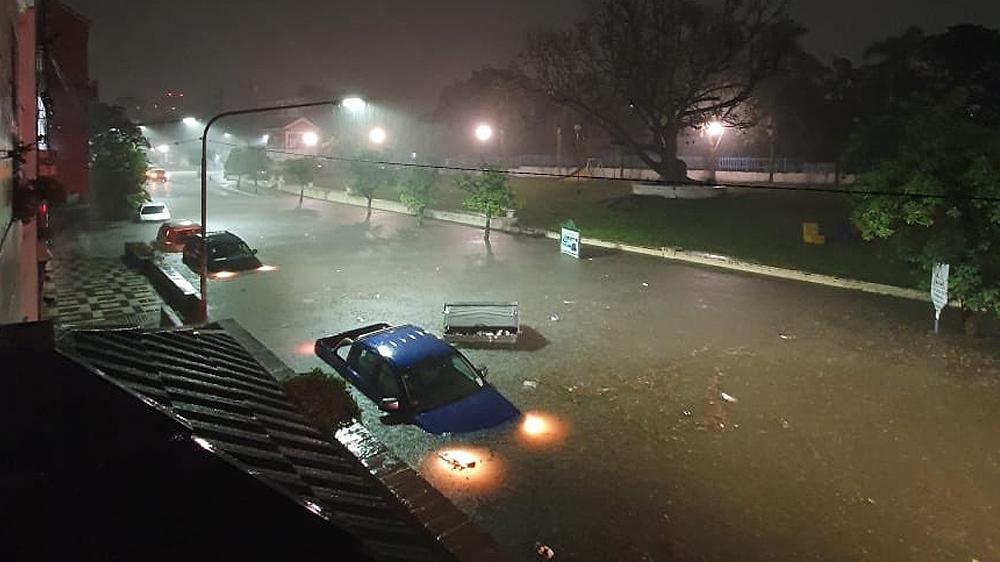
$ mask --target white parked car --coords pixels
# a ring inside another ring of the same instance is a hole
[[[142,203],[138,210],[135,218],[136,222],[156,222],[167,221],[171,219],[171,215],[165,203],[155,202]]]

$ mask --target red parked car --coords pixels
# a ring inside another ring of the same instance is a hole
[[[188,240],[197,236],[201,233],[201,226],[193,221],[187,220],[182,221],[166,223],[160,226],[155,242],[156,246],[163,251],[168,252],[179,252],[183,251],[185,245]]]

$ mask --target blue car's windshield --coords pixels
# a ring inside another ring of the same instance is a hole
[[[402,380],[407,391],[411,406],[416,413],[428,411],[461,399],[479,390],[485,383],[463,356],[457,352],[435,357],[425,361],[402,373]]]

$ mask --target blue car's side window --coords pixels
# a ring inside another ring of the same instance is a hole
[[[378,399],[385,398],[395,398],[402,399],[402,389],[395,373],[389,364],[379,355],[362,347],[352,360],[351,365],[360,377],[360,382],[373,397]]]

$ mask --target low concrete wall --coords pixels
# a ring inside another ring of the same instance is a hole
[[[550,174],[566,176],[572,174],[610,179],[625,178],[648,181],[656,181],[660,179],[660,175],[650,169],[630,168],[622,169],[618,168],[600,167],[578,170],[577,168],[528,166],[522,166],[512,171],[528,174]],[[836,183],[833,174],[815,173],[775,173],[774,178],[774,184],[801,185],[832,185]],[[740,172],[718,171],[715,179],[720,183],[738,183],[761,184],[769,183],[769,174],[765,172]],[[704,181],[708,178],[709,172],[704,170],[689,170],[688,175],[692,180]],[[855,180],[853,175],[841,176],[841,184],[851,184]]]
[[[726,195],[727,188],[718,186],[700,185],[675,185],[653,184],[635,183],[631,185],[633,195],[648,196],[656,196],[671,199],[707,199],[719,197]]]
[[[167,305],[179,313],[186,323],[192,323],[198,321],[198,312],[200,297],[199,291],[178,272],[171,266],[158,259],[146,261],[142,270],[154,288]]]

